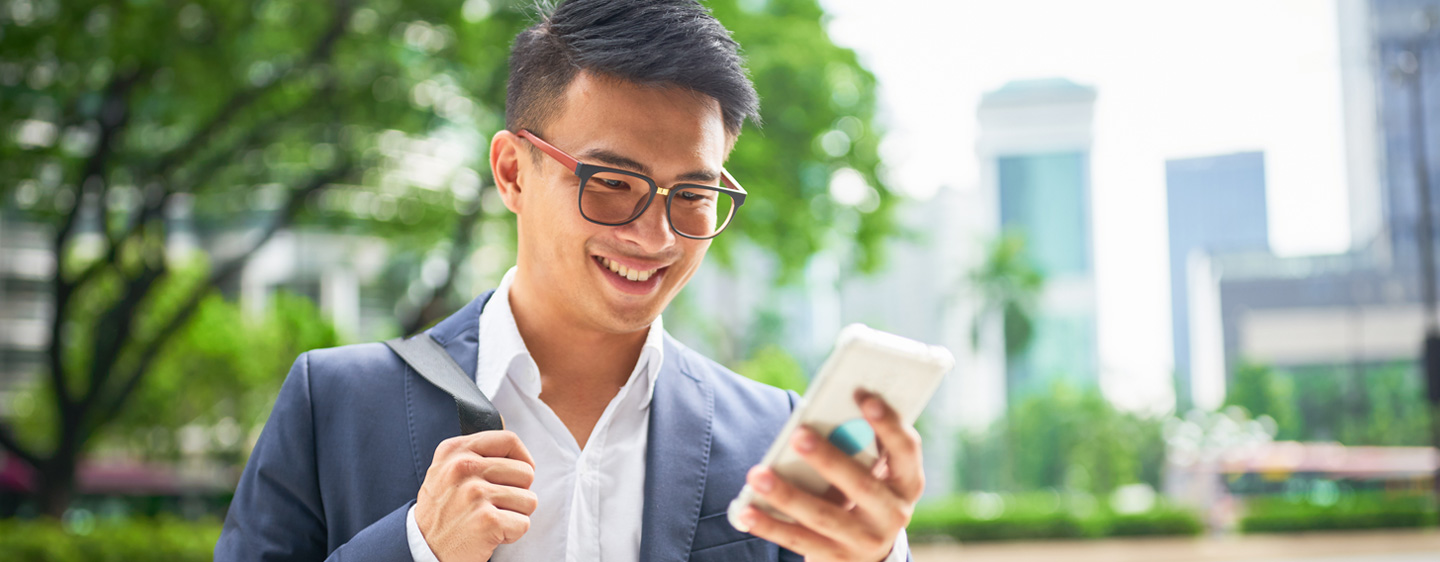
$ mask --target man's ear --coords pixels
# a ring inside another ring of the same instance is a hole
[[[490,151],[490,163],[494,180],[498,191],[506,207],[518,216],[521,212],[522,208],[521,196],[524,164],[521,160],[529,157],[522,138],[509,131],[502,129],[493,136]]]

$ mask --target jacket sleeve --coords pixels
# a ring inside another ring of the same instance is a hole
[[[414,501],[398,508],[364,529],[338,548],[326,558],[327,562],[385,562],[412,561],[412,556],[406,533],[406,523],[407,515]]]
[[[271,414],[243,472],[215,549],[215,562],[349,560],[411,560],[404,530],[408,505],[401,507],[362,530],[345,544],[328,553],[326,520],[321,498],[316,460],[316,437],[312,406],[309,356],[308,352],[297,359],[283,384]]]

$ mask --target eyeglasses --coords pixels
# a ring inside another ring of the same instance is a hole
[[[543,140],[528,130],[522,129],[517,134],[571,170],[579,179],[579,206],[582,217],[593,223],[608,226],[621,226],[637,220],[648,208],[658,194],[664,196],[668,220],[671,229],[681,236],[693,239],[707,239],[715,237],[728,226],[737,209],[744,201],[746,192],[726,170],[721,170],[723,187],[693,184],[677,184],[669,188],[661,188],[649,177],[625,170],[583,163]]]

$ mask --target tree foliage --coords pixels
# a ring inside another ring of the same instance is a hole
[[[1424,446],[1430,443],[1430,422],[1421,379],[1416,373],[1417,367],[1411,363],[1281,369],[1255,364],[1242,365],[1237,371],[1228,390],[1225,404],[1241,407],[1254,416],[1267,415],[1275,419],[1278,430],[1276,438],[1281,440],[1334,441],[1349,445],[1404,446]]]
[[[736,370],[740,374],[762,383],[782,389],[803,393],[808,384],[808,379],[803,368],[796,359],[777,346],[769,345],[760,348],[748,359],[741,363]]]
[[[777,256],[783,279],[792,279],[816,251],[838,245],[848,246],[856,268],[871,272],[883,264],[883,243],[896,229],[892,209],[898,198],[887,188],[878,151],[883,132],[876,121],[876,78],[859,63],[853,51],[833,45],[825,29],[823,12],[815,0],[770,0],[763,2],[726,0],[706,2],[741,45],[762,102],[763,129],[748,124],[726,165],[758,200],[753,205],[748,201],[733,226],[757,246]],[[831,179],[837,177],[863,179],[863,198],[853,206],[841,203],[831,196]],[[712,250],[726,264],[733,254],[734,237],[721,236]]]
[[[1052,489],[1104,494],[1126,484],[1143,483],[1158,487],[1165,451],[1162,420],[1119,411],[1106,400],[1097,388],[1079,388],[1058,380],[1045,393],[1035,393],[1022,399],[985,433],[961,435],[962,457],[958,468],[961,487],[974,490],[1017,491]]]
[[[212,437],[205,450],[233,459],[242,458],[251,429],[262,425],[291,363],[300,352],[339,344],[334,327],[324,321],[312,301],[283,291],[275,294],[261,315],[245,314],[237,304],[216,293],[206,296],[197,311],[164,348],[148,372],[145,384],[136,390],[128,406],[106,425],[96,439],[100,446],[117,449],[145,460],[175,460],[181,453],[175,429],[193,425]],[[48,396],[50,388],[37,382],[20,388],[13,401],[25,404],[11,421],[29,443],[54,439],[54,400]]]

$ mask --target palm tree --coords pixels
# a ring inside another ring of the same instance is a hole
[[[983,325],[997,313],[1001,315],[1006,358],[1013,358],[1025,350],[1032,341],[1036,303],[1044,285],[1044,275],[1030,263],[1026,255],[1024,236],[1018,233],[1007,232],[1000,235],[989,244],[984,262],[968,274],[969,283],[979,295],[982,304],[975,318],[972,333],[972,344],[977,347]]]

